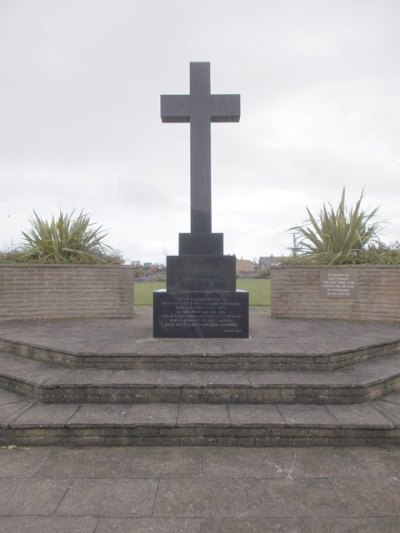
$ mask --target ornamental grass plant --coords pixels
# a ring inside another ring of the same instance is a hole
[[[21,245],[18,249],[17,262],[29,262],[63,264],[121,263],[121,257],[114,249],[103,243],[107,234],[102,230],[102,226],[96,226],[90,219],[89,215],[82,211],[74,218],[74,211],[67,213],[60,210],[58,217],[52,217],[51,221],[44,220],[34,211],[30,221],[30,231],[22,232],[23,240]]]
[[[340,203],[336,209],[330,204],[324,204],[318,215],[314,216],[306,206],[309,219],[305,225],[292,227],[290,231],[294,231],[294,237],[296,244],[296,256],[292,262],[300,263],[329,264],[333,265],[342,264],[356,264],[368,262],[375,262],[371,259],[378,257],[385,247],[379,240],[378,233],[381,227],[381,223],[373,221],[379,208],[366,211],[361,206],[364,195],[363,190],[354,207],[347,208],[345,202],[345,187],[342,192]]]

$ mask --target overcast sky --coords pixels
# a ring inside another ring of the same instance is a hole
[[[288,228],[306,221],[306,205],[316,213],[324,201],[337,204],[344,186],[352,204],[366,187],[365,207],[380,206],[378,218],[387,221],[383,237],[386,243],[400,238],[400,1],[393,0],[0,0],[0,248],[18,242],[20,231],[26,229],[33,209],[46,218],[62,210],[83,210],[108,231],[107,243],[119,249],[127,260],[165,262],[165,256],[178,254],[178,232],[189,232],[189,124],[161,124],[159,94],[187,94],[189,90],[189,61],[211,61],[211,89],[213,93],[241,93],[241,122],[212,124],[212,165],[213,231],[225,234],[225,252],[249,259],[265,255],[287,253],[292,241]]]

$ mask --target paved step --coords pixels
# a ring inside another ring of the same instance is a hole
[[[338,321],[270,319],[267,309],[251,307],[250,312],[250,339],[152,339],[151,309],[138,308],[136,318],[127,320],[58,320],[0,323],[0,350],[69,367],[86,368],[180,370],[331,370],[387,355],[400,349],[400,330],[398,324],[364,323]]]
[[[214,347],[206,352],[204,348],[198,348],[198,343],[192,343],[191,348],[183,341],[179,347],[181,339],[173,339],[179,346],[175,346],[167,341],[162,345],[149,343],[145,346],[136,346],[136,350],[130,353],[76,352],[37,345],[33,343],[27,343],[2,339],[0,337],[0,350],[36,360],[52,363],[71,368],[95,368],[127,370],[132,369],[167,370],[203,370],[211,368],[218,370],[332,370],[388,355],[400,350],[400,341],[388,341],[341,350],[326,352],[308,352],[304,351],[280,352],[268,351],[268,345],[259,343],[247,344],[251,341],[245,341],[241,349],[219,350]]]
[[[119,446],[134,445],[139,446],[202,445],[243,446],[302,446],[306,445],[319,446],[383,446],[400,444],[400,393],[391,393],[382,400],[356,405],[292,405],[278,404],[262,405],[208,404],[107,404],[103,405],[89,404],[48,405],[30,401],[9,391],[0,391],[0,445],[34,446],[38,445],[105,446]]]
[[[69,369],[5,353],[0,353],[0,386],[4,388],[47,403],[188,403],[228,403],[237,404],[296,403],[300,404],[359,403],[379,398],[392,391],[400,389],[400,354],[394,354],[371,361],[356,364],[351,367],[333,371],[204,371]]]

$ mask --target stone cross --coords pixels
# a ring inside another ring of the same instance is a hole
[[[210,93],[210,62],[190,62],[190,95],[161,95],[161,118],[163,122],[190,122],[191,199],[191,233],[211,233],[211,122],[238,122],[240,118],[240,95],[215,95]]]

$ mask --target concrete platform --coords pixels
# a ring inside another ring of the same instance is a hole
[[[68,366],[124,369],[131,368],[151,368],[201,370],[209,369],[211,364],[214,368],[229,370],[294,369],[328,369],[337,368],[386,354],[393,354],[400,346],[400,324],[317,320],[271,319],[269,308],[254,308],[250,309],[250,339],[153,339],[152,334],[152,310],[148,308],[138,308],[134,319],[104,320],[67,320],[0,322],[0,350]]]
[[[0,325],[0,439],[0,445],[145,446],[304,446],[400,445],[400,326],[395,324],[297,320],[272,320],[264,309],[252,309],[251,339],[172,339],[154,340],[151,336],[151,311],[143,308],[134,320],[53,321],[4,323]]]

